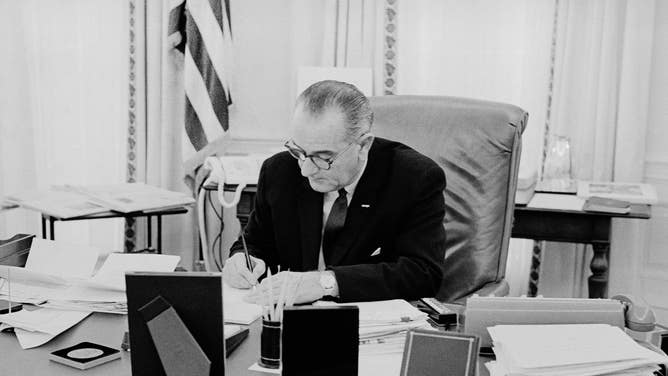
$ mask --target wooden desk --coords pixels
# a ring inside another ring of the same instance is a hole
[[[595,213],[582,211],[545,209],[541,208],[530,208],[523,206],[516,206],[514,212],[514,220],[511,237],[547,241],[592,244],[594,254],[590,266],[593,275],[588,278],[589,298],[607,298],[609,260],[612,218],[641,219],[649,219],[651,215],[651,207],[647,205],[632,205],[630,214]],[[243,190],[237,209],[237,216],[243,228],[247,223],[253,208],[254,198],[257,191],[257,186],[248,186]],[[224,191],[234,191],[236,186],[226,186]],[[205,187],[210,190],[216,187]],[[535,280],[537,285],[537,276]]]
[[[49,353],[56,350],[84,341],[89,341],[120,349],[123,334],[127,329],[127,316],[110,314],[94,313],[76,326],[70,329],[50,342],[34,349],[22,350],[19,345],[13,333],[0,333],[0,350],[3,360],[0,364],[0,375],[6,376],[33,375],[65,375],[80,376],[84,373],[80,370],[48,360]],[[234,350],[226,360],[226,375],[237,376],[247,375],[260,376],[269,374],[251,371],[247,368],[258,360],[260,348],[260,319],[250,325],[250,332],[248,338]],[[120,360],[116,360],[92,368],[85,371],[85,376],[131,376],[131,352],[123,352]],[[489,375],[483,364],[490,358],[479,358],[479,376],[485,376]],[[359,372],[360,376],[376,376],[377,372]],[[399,373],[400,361],[395,374]],[[363,369],[377,368],[367,366]]]
[[[591,244],[594,254],[590,264],[592,275],[588,278],[589,298],[606,298],[608,287],[608,274],[612,218],[641,219],[650,219],[651,209],[649,205],[632,205],[630,214],[594,213],[581,211],[547,209],[516,206],[514,213],[514,221],[511,236],[515,238],[575,243]]]
[[[175,208],[141,211],[126,213],[111,211],[83,216],[67,218],[63,218],[42,213],[42,238],[47,240],[47,221],[49,224],[49,239],[54,241],[55,237],[54,226],[55,221],[67,221],[90,220],[98,219],[117,218],[121,217],[126,218],[147,217],[147,248],[151,249],[152,243],[152,217],[157,217],[157,245],[156,249],[157,253],[161,253],[162,247],[162,215],[172,215],[185,213],[189,210],[185,207],[175,207]]]

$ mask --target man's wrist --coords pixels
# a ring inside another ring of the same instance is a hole
[[[339,292],[338,285],[334,271],[328,270],[324,271],[320,272],[320,284],[324,291],[324,296],[339,297]]]

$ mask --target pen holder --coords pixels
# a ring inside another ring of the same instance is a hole
[[[278,369],[280,365],[281,349],[281,322],[275,321],[263,320],[262,321],[261,346],[259,365],[266,368]]]

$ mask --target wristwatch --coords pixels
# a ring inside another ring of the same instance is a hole
[[[320,273],[320,285],[324,290],[326,296],[334,296],[335,290],[337,284],[335,276],[333,272],[329,271],[325,271]]]

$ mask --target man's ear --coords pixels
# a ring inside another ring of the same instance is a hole
[[[372,144],[375,137],[372,133],[367,133],[361,137],[360,140],[359,144],[361,145],[361,149],[368,152]]]

